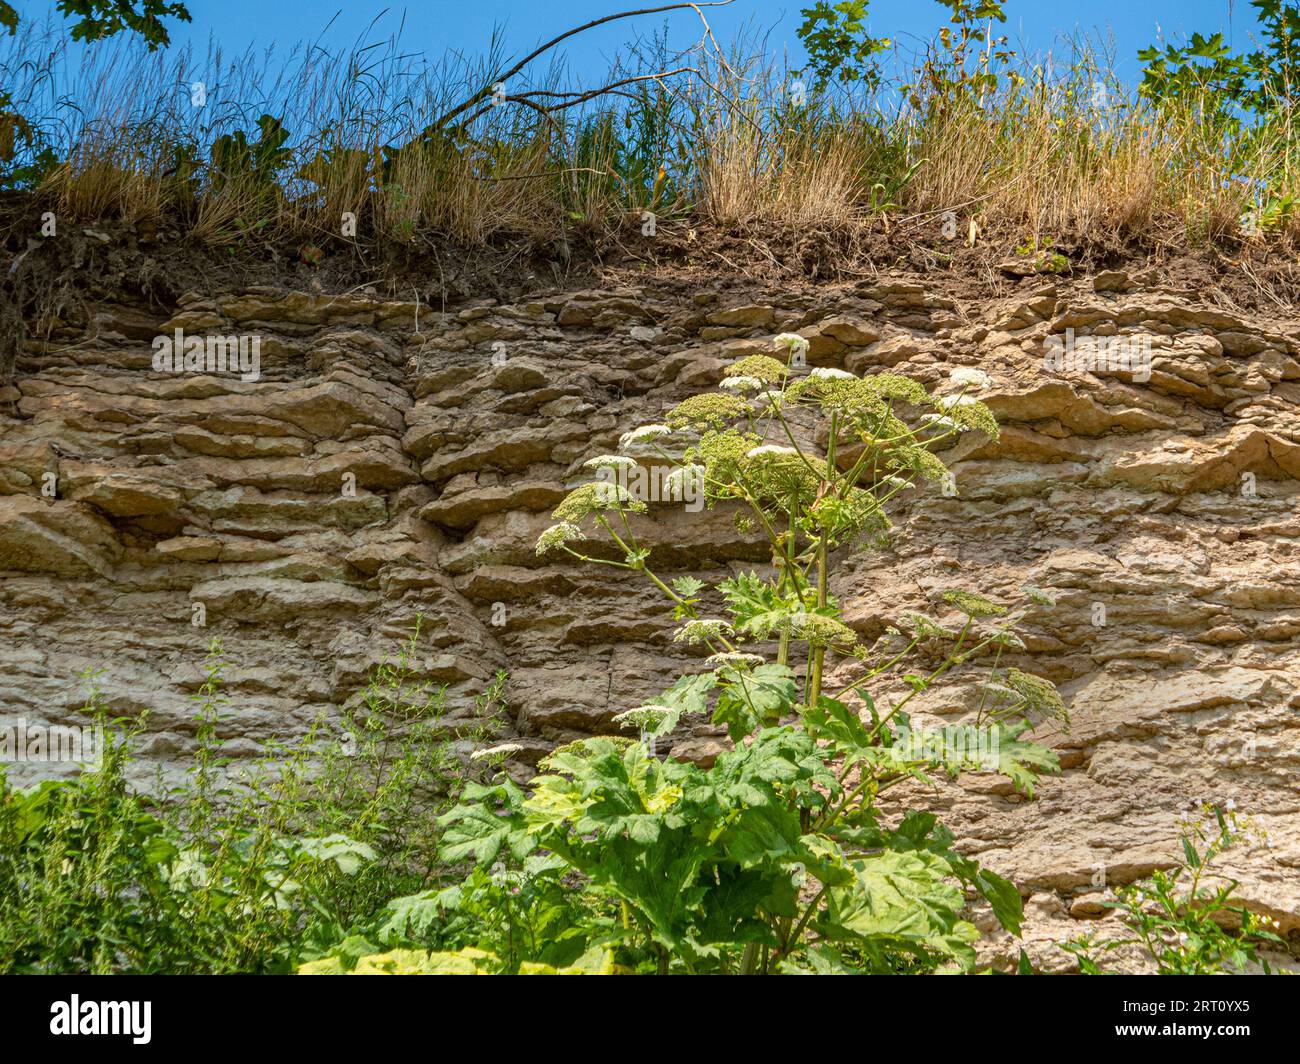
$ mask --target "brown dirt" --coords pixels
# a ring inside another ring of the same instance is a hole
[[[975,247],[942,237],[937,216],[907,220],[891,228],[757,230],[680,220],[660,220],[655,238],[643,237],[633,216],[615,231],[567,233],[547,246],[523,237],[466,248],[433,234],[372,247],[338,241],[316,249],[297,236],[255,237],[235,247],[210,247],[189,236],[180,220],[138,226],[118,220],[62,223],[57,239],[38,238],[41,206],[29,196],[11,193],[0,196],[0,380],[7,376],[21,341],[59,321],[78,322],[97,298],[131,296],[143,304],[170,311],[187,291],[217,292],[259,285],[334,293],[370,287],[396,297],[418,294],[436,310],[487,297],[509,300],[531,292],[653,280],[713,290],[825,284],[870,279],[886,271],[933,278],[950,297],[980,299],[1005,295],[1042,277],[1010,277],[998,266],[1016,258],[1017,233],[982,232]],[[1293,249],[1258,241],[1230,249],[1193,249],[1167,242],[1145,247],[1058,244],[1054,247],[1069,260],[1063,274],[1092,274],[1102,270],[1159,271],[1161,288],[1212,300],[1226,309],[1274,314],[1300,306],[1300,267]]]

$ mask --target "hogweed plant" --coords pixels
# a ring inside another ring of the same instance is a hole
[[[961,854],[933,814],[915,809],[891,823],[881,810],[881,796],[906,781],[929,781],[929,773],[999,770],[1026,796],[1039,772],[1057,770],[1049,750],[1021,738],[1044,717],[1065,719],[1052,683],[1000,663],[1005,651],[1023,650],[1014,630],[1023,613],[961,588],[942,595],[956,622],[912,614],[869,647],[846,622],[829,588],[835,562],[853,550],[885,543],[890,509],[906,491],[953,482],[936,452],[967,431],[997,437],[995,417],[972,393],[989,382],[980,370],[957,370],[952,392],[934,397],[912,378],[883,372],[866,378],[835,369],[800,372],[808,342],[792,333],[776,337],[783,359],[757,354],[734,362],[718,390],[683,400],[660,424],[646,425],[624,434],[618,453],[587,462],[600,478],[568,494],[536,549],[639,574],[662,594],[676,624],[674,641],[697,649],[704,662],[661,694],[613,718],[637,737],[595,737],[553,751],[526,791],[501,772],[444,817],[443,857],[454,862],[474,861],[464,888],[394,901],[382,943],[471,950],[474,964],[529,971],[516,944],[527,940],[535,960],[560,970],[719,973],[909,972],[971,969],[977,930],[964,915],[970,894],[983,896],[1005,928],[1018,934],[1022,899],[1014,885]],[[668,490],[684,495],[689,484],[711,507],[734,507],[741,528],[765,537],[772,553],[768,572],[740,574],[710,588],[695,575],[668,577],[636,530],[648,505],[608,476],[651,457],[672,467]],[[490,877],[515,876],[505,896],[521,902],[551,896],[540,939],[537,924],[522,919],[508,945],[439,931],[457,924],[457,908]],[[914,732],[909,711],[937,683],[983,667],[977,706],[966,724]],[[733,746],[708,768],[657,754],[657,744],[687,719],[725,726]],[[397,971],[468,963],[460,953],[404,954]],[[566,886],[564,920],[555,919],[555,899],[529,877]]]

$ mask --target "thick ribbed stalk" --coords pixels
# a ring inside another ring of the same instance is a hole
[[[821,689],[825,646],[818,646],[812,649],[811,674],[807,703],[810,708],[818,705]],[[826,537],[823,532],[818,549],[818,607],[825,607],[827,603],[827,550]]]
[[[787,536],[782,547],[783,555],[778,590],[783,592],[798,591],[798,582],[794,574],[794,545],[796,533],[796,500],[792,498],[789,506]],[[788,666],[790,642],[790,633],[787,627],[780,635],[778,654],[778,664]]]
[[[819,608],[825,609],[828,599],[828,537],[824,530],[819,537],[817,556],[817,603]],[[812,651],[810,678],[807,703],[810,708],[817,706],[820,697],[825,647],[817,646]],[[832,412],[828,444],[826,477],[819,495],[828,493],[835,476],[836,449],[838,430],[837,414]]]

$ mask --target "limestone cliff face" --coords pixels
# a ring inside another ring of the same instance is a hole
[[[959,495],[923,497],[901,515],[891,549],[844,559],[833,589],[866,641],[949,586],[1008,596],[1030,583],[1057,596],[1028,617],[1028,647],[1013,662],[1058,682],[1073,712],[1070,731],[1045,733],[1065,767],[1028,802],[979,773],[912,797],[941,813],[970,851],[1017,883],[1028,898],[1030,956],[1061,967],[1052,945],[1097,912],[1098,882],[1124,883],[1169,863],[1179,818],[1197,798],[1231,799],[1272,835],[1272,847],[1233,852],[1245,899],[1300,937],[1300,340],[1295,320],[1262,320],[1190,301],[1114,272],[1085,282],[1030,278],[1012,296],[982,301],[947,298],[937,283],[899,275],[856,286],[722,295],[671,285],[545,294],[510,305],[486,303],[442,314],[364,294],[331,296],[264,289],[185,297],[169,321],[132,305],[100,305],[90,319],[28,345],[11,385],[0,385],[0,696],[4,714],[37,723],[74,720],[87,665],[115,711],[151,711],[143,756],[174,770],[193,740],[193,702],[207,639],[219,635],[226,648],[231,754],[249,757],[347,699],[423,614],[422,674],[447,688],[463,714],[496,669],[509,670],[512,716],[527,763],[664,688],[686,663],[660,599],[618,571],[537,558],[532,543],[587,458],[613,450],[620,434],[717,380],[732,357],[769,349],[773,333],[797,330],[811,341],[809,362],[866,374],[887,367],[937,386],[957,366],[978,366],[994,379],[986,398],[1004,426],[1000,442],[970,438],[948,453]],[[717,578],[765,563],[765,552],[722,511],[689,513],[681,505],[653,507],[642,528],[663,569]],[[154,371],[151,340],[183,332],[260,337],[261,378]],[[1049,337],[1067,334],[1150,343],[1150,376],[1045,367]],[[956,683],[926,703],[935,721],[968,708],[970,692]],[[708,727],[679,735],[679,752],[704,757],[721,741]],[[993,935],[989,951],[1014,956],[1020,943]]]

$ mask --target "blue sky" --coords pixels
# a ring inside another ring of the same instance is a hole
[[[566,28],[622,9],[654,5],[654,0],[566,0],[432,0],[416,4],[322,0],[187,0],[193,23],[174,24],[173,43],[193,43],[201,53],[212,37],[228,52],[273,46],[284,51],[303,39],[320,39],[328,46],[349,46],[361,37],[384,41],[402,27],[401,39],[408,50],[436,55],[449,48],[471,54],[482,53],[495,26],[503,30],[508,51],[520,56]],[[1237,47],[1246,47],[1256,23],[1254,9],[1244,0],[1044,0],[1006,0],[1008,20],[1003,29],[1021,51],[1042,52],[1064,35],[1094,34],[1114,43],[1118,74],[1127,81],[1137,78],[1136,50],[1157,40],[1178,41],[1196,31],[1230,33]],[[800,23],[801,1],[737,0],[728,7],[705,10],[719,38],[728,38],[747,23],[767,33],[770,53],[790,52],[790,66],[798,66],[803,56],[795,31]],[[646,16],[600,28],[568,45],[569,68],[579,76],[592,76],[607,68],[607,60],[629,37],[632,23],[647,33],[668,21],[673,42],[693,41],[699,24],[691,11],[679,11],[666,15]],[[930,37],[944,22],[945,9],[933,0],[872,0],[868,27],[874,35],[896,37],[905,47],[909,39]],[[56,8],[52,0],[18,0],[21,15],[41,19]]]

